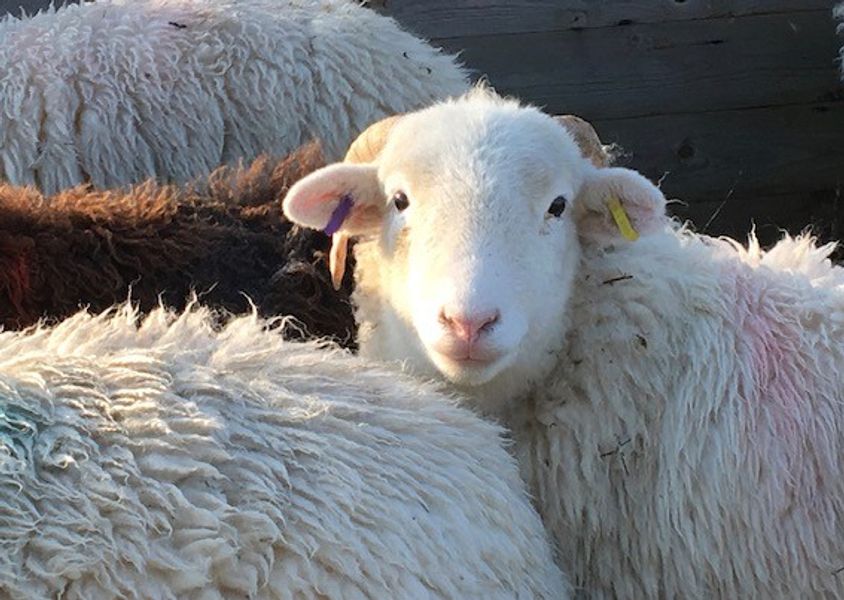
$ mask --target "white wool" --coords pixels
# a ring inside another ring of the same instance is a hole
[[[0,24],[0,178],[15,184],[32,184],[48,194],[86,181],[105,188],[136,182],[152,176],[162,180],[182,181],[205,174],[220,164],[252,159],[263,152],[281,156],[318,137],[328,159],[338,159],[352,138],[371,122],[389,114],[411,110],[467,89],[466,75],[454,59],[402,30],[394,20],[346,0],[104,0],[72,5],[21,19],[8,16]]]
[[[98,317],[80,313],[52,329],[0,333],[0,597],[61,598],[560,598],[566,589],[537,514],[532,509],[514,461],[502,446],[502,431],[461,408],[433,384],[418,383],[397,372],[315,344],[291,343],[256,317],[237,318],[222,330],[214,330],[207,310],[194,308],[178,316],[158,309],[142,322],[126,307]]]
[[[514,399],[511,421],[527,477],[538,495],[543,519],[562,546],[563,563],[575,580],[598,597],[834,598],[844,594],[844,546],[844,449],[844,275],[809,238],[787,239],[763,254],[753,240],[750,251],[738,251],[733,244],[669,228],[621,248],[586,252],[578,273],[568,313],[572,326],[558,363],[545,384]]]
[[[523,474],[536,496],[541,515],[559,546],[561,563],[578,589],[595,598],[844,598],[844,279],[844,270],[829,261],[833,245],[818,247],[810,237],[787,238],[765,253],[753,238],[746,250],[732,240],[699,236],[667,220],[662,192],[635,172],[616,168],[597,169],[577,154],[571,139],[553,120],[481,92],[416,113],[393,128],[374,166],[327,167],[299,181],[283,203],[292,220],[318,219],[320,203],[333,202],[329,192],[339,184],[369,221],[353,213],[347,231],[362,236],[356,248],[356,301],[363,356],[404,361],[413,372],[442,377],[467,396],[469,403],[511,427]],[[471,349],[461,354],[454,330],[440,310],[450,302],[466,314],[496,306],[499,318],[478,334],[474,349],[491,357],[472,360]],[[551,216],[552,198],[573,192],[564,213]],[[611,213],[615,201],[640,237],[622,228]],[[407,208],[399,212],[390,201],[397,185],[408,196]]]

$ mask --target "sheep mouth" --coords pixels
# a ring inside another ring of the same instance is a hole
[[[468,350],[461,352],[445,352],[438,348],[434,348],[434,352],[440,360],[436,362],[446,362],[450,364],[468,368],[485,368],[495,363],[503,356],[500,352],[489,350],[480,351],[475,349]]]
[[[487,365],[497,359],[494,358],[479,358],[468,356],[463,357],[452,357],[451,360],[457,364],[478,365]]]
[[[432,354],[433,362],[442,375],[454,383],[473,386],[485,383],[495,377],[505,366],[506,358],[503,354],[487,355],[481,357],[467,356],[452,356],[435,351]]]
[[[487,365],[499,359],[503,354],[500,349],[493,345],[488,343],[469,343],[465,340],[457,340],[450,337],[443,337],[430,345],[430,350],[447,360],[458,364],[477,365]]]

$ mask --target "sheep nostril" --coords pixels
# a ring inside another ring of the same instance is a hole
[[[479,330],[481,332],[488,332],[497,324],[500,319],[500,312],[496,311],[486,322],[482,324]]]
[[[446,310],[441,310],[439,317],[440,323],[459,339],[463,339],[471,343],[475,341],[481,334],[488,333],[500,319],[500,312],[497,310],[487,312],[463,314],[458,313],[449,315]]]

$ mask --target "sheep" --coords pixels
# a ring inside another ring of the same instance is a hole
[[[153,176],[165,182],[184,182],[239,159],[250,161],[262,153],[282,156],[314,138],[321,140],[328,159],[333,160],[367,124],[387,114],[409,110],[467,90],[466,73],[453,56],[443,53],[401,29],[395,21],[349,0],[100,0],[50,9],[30,17],[6,17],[0,23],[0,178],[17,185],[35,185],[47,195],[84,182],[104,189],[139,182]]]
[[[389,368],[376,366],[341,350],[285,340],[277,328],[253,315],[237,317],[221,330],[214,327],[209,309],[193,306],[178,314],[157,308],[143,321],[125,304],[103,314],[78,313],[55,327],[0,333],[0,597],[61,598],[560,598],[568,593],[540,519],[531,506],[515,462],[503,446],[502,430],[461,407],[433,384],[421,384]]]
[[[474,408],[510,427],[523,474],[560,549],[560,564],[576,586],[596,598],[844,598],[844,349],[844,271],[828,260],[834,245],[817,246],[810,237],[787,238],[765,253],[752,238],[747,250],[732,240],[702,236],[667,218],[661,190],[632,169],[593,166],[579,151],[570,133],[537,110],[482,90],[372,127],[352,146],[354,162],[330,165],[298,181],[282,203],[292,222],[357,239],[354,296],[362,356],[404,362],[416,374],[443,379]]]
[[[355,324],[348,298],[351,283],[348,277],[342,295],[332,294],[330,281],[312,258],[315,251],[328,251],[323,235],[293,227],[280,213],[278,204],[289,186],[296,180],[325,164],[317,145],[308,145],[282,159],[259,158],[247,167],[221,167],[208,178],[182,187],[164,186],[149,182],[128,190],[95,191],[81,186],[48,198],[33,189],[0,184],[0,325],[6,329],[20,329],[43,319],[53,323],[72,315],[83,305],[98,313],[129,298],[145,313],[161,304],[180,310],[194,291],[205,305],[217,308],[221,314],[249,312],[253,305],[263,316],[292,315],[297,321],[287,320],[286,334],[292,338],[326,337],[353,349]]]

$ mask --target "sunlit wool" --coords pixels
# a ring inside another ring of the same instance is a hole
[[[329,166],[295,184],[284,203],[292,220],[319,228],[322,203],[333,204],[332,188],[353,195],[357,207],[345,229],[358,237],[355,297],[362,355],[405,362],[414,372],[444,377],[476,407],[510,426],[523,473],[537,497],[541,514],[560,548],[561,563],[578,587],[594,598],[835,598],[844,596],[844,302],[844,271],[828,261],[832,246],[818,247],[811,238],[787,238],[765,253],[752,237],[748,250],[732,241],[694,234],[666,217],[663,193],[636,172],[617,168],[596,168],[578,153],[572,137],[552,119],[483,90],[405,117],[370,136],[384,142],[371,149],[372,164]],[[475,349],[494,358],[474,363],[450,356],[447,341],[455,342],[453,320],[472,314],[497,315],[478,335]],[[639,237],[618,223],[610,208],[616,200]],[[398,188],[407,194],[408,208],[399,212],[390,200]],[[560,197],[569,201],[559,217],[548,213]]]
[[[280,156],[315,138],[321,140],[328,159],[336,159],[354,136],[372,121],[392,113],[411,110],[466,89],[465,74],[453,58],[402,30],[396,22],[350,0],[105,0],[71,5],[22,18],[7,16],[0,24],[0,178],[15,184],[34,185],[48,194],[87,181],[100,188],[139,182],[153,176],[163,181],[184,181],[241,158],[250,162],[262,152]]]
[[[563,585],[538,515],[532,510],[515,462],[502,446],[502,430],[478,418],[436,388],[340,351],[287,340],[256,317],[240,317],[221,330],[214,329],[207,310],[193,307],[181,314],[156,310],[142,322],[124,306],[100,317],[79,313],[54,328],[0,334],[0,596],[35,598],[236,598],[558,598]]]

